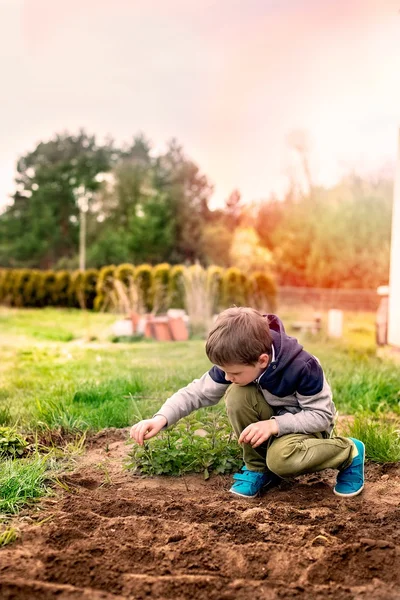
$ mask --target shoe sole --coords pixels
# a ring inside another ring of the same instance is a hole
[[[361,488],[358,490],[352,493],[348,494],[344,494],[336,491],[334,487],[333,490],[334,494],[340,497],[348,497],[346,498],[354,497],[358,495],[362,492],[364,488],[364,483]],[[363,478],[365,481],[365,445],[362,441],[361,443],[362,443],[364,455],[363,456]]]
[[[363,491],[364,487],[364,484],[360,489],[355,492],[349,494],[345,494],[337,492],[335,488],[333,490],[334,494],[340,497],[350,498],[358,495]]]
[[[260,492],[258,492],[254,495],[252,495],[252,496],[239,493],[230,489],[229,492],[233,494],[234,495],[249,499],[251,499],[255,498],[260,495]]]

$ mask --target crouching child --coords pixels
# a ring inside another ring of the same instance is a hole
[[[291,477],[330,468],[339,470],[333,492],[339,496],[350,497],[358,495],[364,488],[364,444],[358,439],[332,436],[335,414],[331,390],[318,359],[306,351],[295,338],[288,336],[280,319],[275,314],[264,315],[249,307],[234,307],[221,312],[207,338],[206,354],[214,366],[205,374],[171,396],[151,419],[142,420],[131,428],[130,436],[141,445],[160,431],[200,408],[216,404],[225,397],[228,418],[243,449],[243,468],[235,474],[230,492],[241,497],[252,498],[279,482],[280,478]]]

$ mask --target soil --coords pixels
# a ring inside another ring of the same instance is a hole
[[[326,471],[283,483],[259,498],[248,500],[229,495],[230,477],[216,476],[206,481],[200,476],[144,478],[123,470],[123,459],[130,449],[126,444],[127,430],[108,430],[97,435],[90,441],[87,453],[78,459],[75,470],[59,475],[66,489],[59,487],[53,496],[21,514],[14,522],[21,534],[16,542],[0,550],[0,600],[77,600],[143,600],[149,598],[160,600],[260,600],[294,599],[377,600],[400,599],[400,465],[366,465],[366,490],[354,499],[341,499],[332,494],[335,472]]]

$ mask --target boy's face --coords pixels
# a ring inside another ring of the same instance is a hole
[[[242,386],[248,385],[258,378],[267,367],[269,362],[269,358],[267,354],[262,354],[254,365],[248,364],[237,364],[221,365],[219,368],[225,372],[225,379],[237,385]]]

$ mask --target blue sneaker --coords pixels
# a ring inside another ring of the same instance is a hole
[[[365,451],[365,447],[363,442],[354,438],[350,438],[354,443],[358,451],[358,455],[353,460],[349,467],[339,472],[337,477],[337,481],[333,491],[336,495],[344,497],[352,497],[358,495],[364,489],[364,473]]]
[[[250,471],[244,466],[239,473],[233,474],[234,483],[229,491],[236,495],[248,498],[254,498],[263,490],[278,484],[281,479],[276,475],[270,471],[262,472]]]

